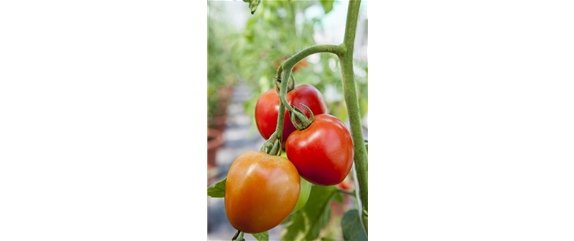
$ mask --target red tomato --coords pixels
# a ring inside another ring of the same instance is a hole
[[[280,224],[291,212],[294,208],[299,198],[300,186],[300,177],[295,167],[285,157],[273,156],[261,152],[249,151],[239,156],[232,164],[229,170],[226,183],[224,200],[226,213],[231,225],[236,229],[248,233],[258,233],[266,231]]]
[[[267,140],[274,132],[276,128],[280,101],[279,96],[273,88],[262,95],[257,101],[255,111],[255,118],[258,129],[261,135]],[[287,93],[286,97],[288,104],[293,104],[309,117],[311,117],[307,109],[300,104],[302,103],[310,108],[315,116],[316,115],[327,113],[327,106],[320,92],[314,87],[310,85],[302,84],[304,85],[299,85],[294,89]],[[282,137],[283,147],[289,135],[296,130],[291,121],[287,109],[285,109],[284,127]]]
[[[324,114],[315,116],[315,121],[308,127],[301,131],[297,130],[292,133],[287,140],[286,145],[286,151],[288,158],[295,166],[301,176],[310,182],[319,185],[332,185],[337,184],[343,181],[352,167],[354,151],[352,138],[350,133],[343,123],[335,117],[327,114]]]
[[[353,189],[353,185],[352,183],[347,181],[344,181],[336,185],[336,187],[341,189],[349,191]]]

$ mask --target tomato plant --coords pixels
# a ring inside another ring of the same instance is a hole
[[[266,92],[258,99],[255,110],[255,116],[256,124],[260,133],[265,139],[269,139],[271,135],[275,132],[280,102],[279,96],[274,89],[271,89]],[[303,104],[309,107],[314,114],[321,114],[327,112],[327,107],[322,95],[314,86],[303,84],[295,87],[292,91],[288,92],[286,97],[288,102],[289,103],[299,107],[308,116],[310,116],[309,111],[300,104]],[[284,123],[282,137],[282,141],[284,144],[289,135],[296,129],[289,119],[289,115],[286,109],[285,111]]]
[[[239,156],[232,164],[226,179],[212,185],[207,189],[210,197],[224,197],[226,213],[232,226],[238,230],[232,240],[243,240],[243,233],[251,233],[259,241],[269,239],[268,230],[282,223],[286,225],[281,235],[281,240],[315,240],[321,235],[323,239],[330,239],[324,232],[328,224],[334,222],[330,214],[341,216],[345,206],[332,211],[332,201],[346,205],[353,202],[344,201],[354,199],[354,208],[348,209],[341,221],[342,233],[345,240],[356,240],[360,232],[366,238],[368,230],[368,194],[367,151],[364,143],[361,116],[362,106],[366,108],[365,91],[361,91],[361,86],[366,86],[366,79],[355,78],[354,57],[362,53],[354,53],[360,0],[349,1],[343,42],[339,44],[328,44],[316,45],[312,35],[301,33],[296,16],[296,4],[285,1],[266,1],[262,10],[258,11],[260,17],[251,17],[239,42],[231,51],[242,58],[236,62],[243,80],[256,82],[257,88],[251,96],[260,98],[245,105],[246,109],[255,116],[254,120],[261,135],[266,139],[259,152],[249,151]],[[337,118],[327,113],[327,106],[318,87],[328,98],[330,106],[334,101],[339,103],[331,110],[342,120],[348,120],[349,129]],[[356,190],[350,191],[347,186],[341,184],[354,166],[354,172],[348,179],[353,179]],[[324,69],[331,73],[340,69],[340,75],[328,77],[311,75]],[[260,0],[248,0],[252,15],[257,11]],[[294,72],[310,85],[289,85],[295,82]],[[332,1],[321,1],[326,13],[334,7]],[[328,54],[327,58],[320,57],[318,61],[307,57],[314,54]],[[278,58],[282,63],[276,65],[276,76],[271,78],[271,71]],[[303,21],[303,28],[314,29],[314,23]],[[260,28],[253,28],[265,21],[273,22]],[[279,157],[283,151],[281,147],[285,148],[288,158]],[[315,3],[303,2],[301,6],[309,6]],[[268,90],[272,79],[275,89]],[[337,83],[326,88],[324,83]],[[358,71],[358,76],[366,76],[366,73]],[[342,85],[343,95],[337,93]]]
[[[332,185],[340,183],[345,179],[351,168],[353,163],[353,142],[350,133],[342,122],[335,117],[327,114],[323,114],[317,116],[310,126],[303,130],[298,130],[292,133],[287,140],[286,145],[286,151],[288,158],[297,168],[301,176],[312,183],[319,185]]]
[[[299,197],[300,185],[300,178],[296,169],[286,158],[253,151],[248,151],[239,156],[233,163],[230,168],[227,178],[225,189],[225,205],[226,213],[231,224],[235,228],[246,233],[258,233],[266,231],[280,224],[291,212],[295,206]]]

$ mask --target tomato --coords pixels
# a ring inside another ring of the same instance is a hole
[[[266,231],[280,224],[291,212],[295,206],[299,197],[300,187],[300,177],[295,166],[284,157],[272,156],[261,152],[249,151],[240,155],[232,164],[229,170],[226,183],[224,200],[226,213],[231,225],[236,229],[248,233],[257,233]]]
[[[300,61],[293,67],[292,72],[294,73],[296,72],[298,68],[303,68],[308,66],[308,62],[304,59]]]
[[[346,180],[338,184],[337,185],[336,187],[341,189],[349,191],[353,189],[353,185],[352,182]]]
[[[299,197],[298,199],[295,207],[291,213],[295,213],[296,212],[304,207],[310,195],[310,193],[312,185],[311,183],[302,178],[301,177],[300,184],[300,188]],[[281,156],[287,158],[286,152],[282,151]]]
[[[350,133],[343,123],[335,117],[327,114],[316,115],[314,122],[308,127],[301,131],[297,130],[290,135],[286,142],[286,151],[288,158],[295,166],[301,176],[310,182],[319,185],[332,185],[337,184],[343,181],[349,172],[352,166],[354,152],[352,139]]]
[[[300,61],[293,67],[292,72],[293,73],[295,73],[296,72],[298,68],[303,68],[308,66],[309,65],[306,59],[304,59]],[[277,69],[281,63],[277,62],[275,62],[275,68]],[[283,63],[285,61],[289,58],[287,57],[283,57],[282,60]]]
[[[267,140],[274,132],[276,128],[280,101],[279,96],[274,89],[272,89],[261,95],[256,104],[255,113],[255,118],[258,129],[261,135]],[[286,97],[288,104],[293,104],[309,117],[311,117],[307,109],[299,104],[301,103],[309,107],[315,116],[316,115],[327,113],[327,106],[320,92],[314,87],[310,85],[302,84],[304,85],[299,85],[291,91],[287,93]],[[282,137],[283,145],[290,134],[296,130],[291,121],[287,109],[285,109],[284,125]]]
[[[298,200],[297,201],[295,208],[293,209],[291,213],[294,213],[298,211],[304,207],[310,195],[310,193],[312,185],[311,183],[302,178],[301,177],[300,184],[301,186]]]

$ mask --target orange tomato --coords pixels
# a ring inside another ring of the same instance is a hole
[[[252,151],[248,151],[240,155],[231,165],[227,178],[225,190],[225,207],[227,216],[231,224],[236,229],[248,233],[258,233],[266,231],[280,224],[291,212],[294,208],[299,197],[300,187],[300,177],[296,168],[290,161],[283,157],[269,155],[265,153]]]
[[[308,66],[309,65],[307,60],[305,59],[304,59],[300,61],[293,67],[292,72],[293,73],[295,73],[296,72],[298,68],[303,68]],[[275,62],[275,69],[277,69],[282,62],[286,61],[289,58],[287,57],[283,57],[281,63],[278,62]]]

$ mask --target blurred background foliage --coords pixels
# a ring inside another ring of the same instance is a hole
[[[212,119],[218,114],[223,114],[218,112],[223,112],[224,108],[220,107],[221,98],[225,98],[217,91],[223,87],[230,87],[234,85],[239,77],[235,60],[238,58],[233,58],[231,52],[233,45],[240,36],[234,28],[225,22],[225,20],[220,18],[216,18],[211,15],[208,15],[208,91],[208,119]],[[210,7],[210,10],[216,12],[222,10],[220,6],[215,5]]]

